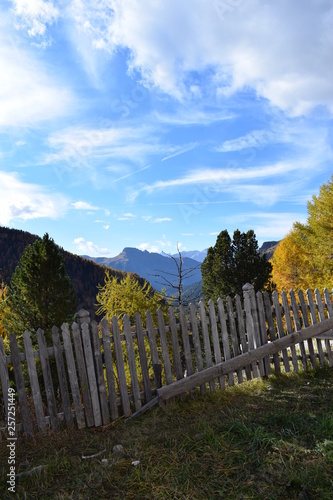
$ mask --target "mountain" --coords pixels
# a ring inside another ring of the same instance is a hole
[[[92,257],[84,256],[97,263],[111,268],[128,272],[134,272],[151,283],[154,288],[160,291],[164,288],[169,289],[167,282],[168,280],[173,285],[178,283],[177,266],[174,259],[179,262],[178,254],[173,258],[156,253],[151,253],[147,251],[142,251],[135,248],[126,247],[118,256],[112,258],[98,257]],[[182,271],[187,276],[184,280],[184,286],[191,286],[201,280],[201,275],[200,262],[188,257],[184,257]]]
[[[273,256],[274,252],[280,241],[270,241],[268,242],[264,242],[260,248],[259,251],[262,256],[264,253],[269,261]]]
[[[77,310],[83,308],[89,311],[93,319],[95,317],[97,288],[99,284],[104,285],[105,270],[108,269],[111,275],[116,276],[120,278],[126,275],[124,272],[108,268],[92,261],[70,253],[60,248],[63,255],[66,271],[70,278],[77,296]],[[34,243],[39,237],[28,232],[8,228],[0,226],[0,285],[2,281],[7,284],[10,284],[10,279],[27,245]],[[143,280],[137,276],[136,277],[143,285]]]
[[[207,254],[207,249],[206,249],[202,251],[195,250],[193,251],[181,251],[182,258],[183,257],[187,257],[202,263],[205,258]],[[173,257],[178,258],[178,254],[174,254]]]

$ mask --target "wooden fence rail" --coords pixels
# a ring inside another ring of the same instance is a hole
[[[155,319],[149,311],[145,316],[145,329],[141,316],[137,313],[132,324],[126,314],[120,324],[115,316],[110,323],[104,318],[99,324],[90,321],[87,311],[79,311],[76,323],[52,328],[52,345],[47,346],[44,333],[40,328],[36,333],[23,332],[23,343],[13,335],[9,335],[9,349],[5,350],[3,339],[0,337],[0,381],[1,385],[0,424],[1,432],[6,432],[9,387],[15,388],[16,400],[16,429],[25,433],[44,432],[47,428],[58,429],[62,426],[71,428],[75,425],[79,428],[104,426],[122,416],[126,418],[140,413],[157,402],[188,393],[193,396],[199,386],[201,394],[255,378],[275,373],[314,369],[318,366],[333,366],[331,343],[333,339],[333,307],[330,293],[326,288],[321,296],[319,290],[285,294],[254,292],[252,285],[244,285],[242,297],[219,299],[216,304],[210,299],[207,308],[202,301],[197,309],[192,303],[187,313],[182,305],[177,311],[170,307],[167,323],[161,311],[157,311]]]

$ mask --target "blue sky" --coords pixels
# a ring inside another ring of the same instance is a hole
[[[225,228],[229,231],[254,229],[259,242],[282,239],[294,222],[307,220],[307,202],[332,175],[333,139],[333,7],[331,0],[167,0],[2,0],[0,11],[0,224],[42,235],[47,231],[59,245],[74,253],[96,256],[114,256],[127,246],[173,254],[178,243],[183,250],[201,250],[215,244],[217,234]]]

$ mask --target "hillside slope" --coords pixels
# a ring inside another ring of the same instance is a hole
[[[118,270],[110,269],[105,266],[96,263],[92,261],[70,253],[60,248],[63,255],[66,271],[70,278],[77,296],[77,310],[83,308],[88,310],[93,318],[95,315],[95,307],[97,291],[97,286],[104,283],[105,270],[108,269],[111,275],[121,278],[127,274]],[[0,281],[9,284],[12,275],[27,245],[32,244],[39,237],[28,232],[8,228],[0,226]],[[136,276],[136,279],[143,283],[143,280]]]

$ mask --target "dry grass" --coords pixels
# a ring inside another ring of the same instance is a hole
[[[273,376],[267,381],[253,381],[193,400],[179,401],[152,410],[138,419],[127,423],[120,421],[108,428],[69,432],[51,433],[33,440],[20,440],[17,444],[17,472],[21,472],[19,465],[24,463],[28,470],[41,465],[45,466],[40,474],[23,475],[18,479],[16,498],[93,499],[211,499],[220,497],[226,499],[333,499],[333,369],[307,373]],[[8,452],[4,441],[1,445],[0,461],[1,498],[12,497],[6,490],[7,457]],[[124,446],[124,454],[114,453],[112,448],[119,443]],[[105,449],[103,453],[93,458],[83,460],[82,456],[93,455]]]

